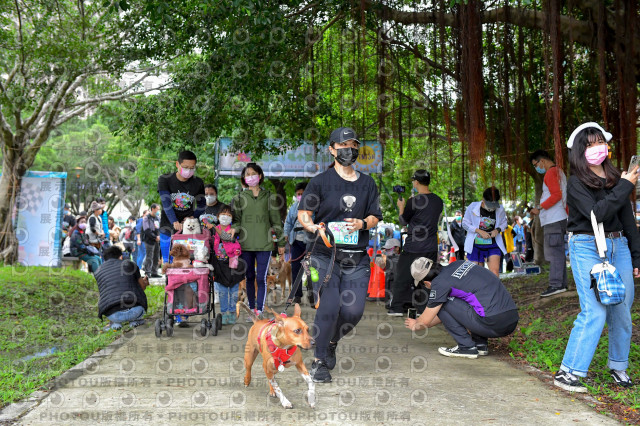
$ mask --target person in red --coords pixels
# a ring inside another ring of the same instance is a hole
[[[549,286],[540,296],[546,297],[567,291],[566,257],[565,248],[565,237],[567,226],[566,189],[567,181],[564,173],[551,159],[549,153],[543,150],[539,150],[530,155],[530,160],[537,172],[544,175],[543,191],[540,200],[540,205],[532,210],[531,213],[538,214],[544,231],[544,255],[546,260],[550,262],[549,281]]]

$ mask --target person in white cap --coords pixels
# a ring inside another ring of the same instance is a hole
[[[510,294],[495,274],[473,262],[460,260],[443,267],[427,258],[420,258],[415,260],[411,266],[411,273],[417,285],[424,284],[429,291],[427,307],[417,319],[405,319],[405,327],[411,330],[418,330],[434,326],[441,323],[458,344],[450,348],[442,347],[438,349],[439,353],[448,357],[476,358],[480,355],[488,355],[488,338],[502,337],[511,334],[515,329],[519,320],[517,307]]]
[[[553,379],[555,385],[571,392],[587,392],[586,388],[579,379],[586,376],[606,322],[608,326],[609,351],[608,366],[615,384],[625,387],[632,387],[633,383],[627,372],[632,330],[631,306],[634,298],[634,276],[639,278],[640,258],[640,240],[629,196],[635,190],[638,177],[638,166],[621,174],[609,158],[608,143],[613,136],[596,123],[584,123],[574,130],[568,141],[571,172],[567,185],[569,248],[571,266],[580,302],[581,310],[574,323],[560,368]],[[593,212],[597,223],[602,223],[605,234],[607,260],[617,269],[625,286],[625,300],[616,305],[603,305],[597,300],[592,286],[591,271],[594,265],[602,262],[596,244],[591,218]]]

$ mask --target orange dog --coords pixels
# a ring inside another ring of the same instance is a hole
[[[267,277],[267,284],[271,280],[274,290],[277,283],[281,285],[283,299],[289,295],[286,294],[287,282],[290,290],[293,284],[291,264],[288,260],[285,262],[283,257],[279,257],[277,258],[273,258],[269,266],[269,274]]]
[[[304,364],[301,352],[298,347],[308,350],[316,343],[309,333],[309,327],[300,317],[301,310],[299,304],[295,305],[294,313],[292,317],[281,316],[265,305],[265,310],[273,314],[275,318],[274,320],[258,320],[246,304],[242,304],[243,308],[248,312],[254,322],[248,334],[248,340],[246,344],[244,360],[246,371],[244,382],[245,386],[249,386],[251,379],[251,368],[259,353],[263,356],[263,368],[269,383],[270,396],[277,396],[284,408],[293,408],[292,404],[284,395],[275,380],[275,374],[294,364],[302,377],[308,385],[307,402],[313,408],[316,402],[315,393],[315,386]]]

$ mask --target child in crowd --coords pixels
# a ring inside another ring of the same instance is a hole
[[[216,277],[215,288],[219,295],[220,301],[220,310],[222,314],[222,324],[235,324],[235,307],[238,296],[239,284],[244,278],[245,269],[244,264],[240,267],[239,262],[239,257],[241,253],[241,247],[236,237],[229,241],[225,240],[225,237],[231,229],[232,214],[231,210],[228,206],[224,206],[220,211],[218,215],[219,224],[215,226],[214,251],[211,262],[214,266],[215,276]]]

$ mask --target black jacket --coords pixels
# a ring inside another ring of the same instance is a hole
[[[592,189],[583,184],[576,175],[571,175],[567,183],[567,203],[569,210],[567,228],[568,232],[579,233],[583,232],[592,233],[593,229],[591,222],[591,211],[593,211],[598,223],[602,222],[605,232],[623,231],[631,253],[633,268],[640,268],[640,240],[629,196],[635,187],[630,181],[621,178],[614,188]]]
[[[102,264],[94,275],[97,281],[99,293],[98,314],[99,318],[110,315],[118,311],[129,309],[135,306],[141,306],[147,311],[147,299],[145,294],[138,282],[141,275],[137,265],[129,260],[109,259]]]
[[[455,220],[450,223],[450,228],[452,236],[458,246],[460,250],[464,250],[464,245],[466,236],[466,232],[464,228]]]

